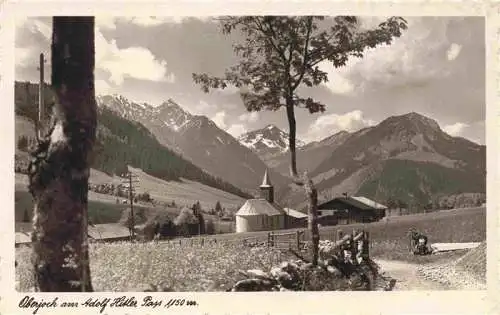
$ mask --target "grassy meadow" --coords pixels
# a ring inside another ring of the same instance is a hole
[[[130,171],[137,176],[138,183],[135,188],[137,193],[141,193],[148,192],[153,199],[159,202],[170,203],[173,201],[179,206],[190,206],[199,201],[203,209],[213,209],[218,200],[224,208],[235,211],[244,204],[245,199],[229,193],[197,182],[184,179],[178,182],[159,179],[145,173],[139,169],[129,167]],[[95,184],[118,184],[124,181],[116,176],[111,176],[95,169],[91,169],[90,183]],[[89,192],[89,201],[115,204],[117,196]],[[15,184],[16,192],[27,192],[28,180],[27,175],[15,173]]]
[[[152,198],[156,201],[168,203],[175,201],[177,208],[167,208],[150,204],[139,203],[133,204],[137,208],[143,208],[147,210],[173,211],[172,215],[177,215],[180,207],[189,206],[199,201],[203,209],[213,209],[218,200],[224,208],[236,210],[245,202],[242,198],[214,188],[196,182],[185,180],[181,182],[169,182],[155,178],[135,168],[129,169],[138,176],[139,184],[136,190],[138,193],[149,192]],[[94,224],[115,223],[119,220],[124,210],[129,208],[129,204],[116,204],[116,196],[89,191],[89,202],[88,206],[89,218]],[[25,174],[15,173],[15,222],[21,222],[26,212],[31,218],[33,209],[33,199],[28,190],[28,178]],[[117,184],[121,181],[117,176],[113,177],[92,168],[90,182],[94,184],[105,184],[112,183]],[[217,217],[205,214],[203,218],[213,220],[217,233],[230,233],[234,231],[234,222],[220,221]]]
[[[236,281],[244,278],[238,271],[252,269],[268,269],[272,266],[278,264],[284,256],[276,250],[265,248],[254,248],[244,247],[240,244],[223,243],[213,244],[206,246],[180,246],[167,242],[131,243],[123,242],[110,244],[96,243],[90,244],[90,256],[92,280],[95,291],[125,291],[134,289],[148,284],[165,285],[175,291],[224,291],[230,288]],[[16,268],[17,291],[29,291],[33,286],[33,278],[29,259],[30,249],[25,247],[16,249],[16,259],[20,265]]]
[[[251,248],[242,246],[242,239],[254,237],[266,240],[267,232],[255,232],[253,233],[229,234],[205,237],[205,239],[217,239],[216,243],[206,241],[203,247],[198,241],[192,246],[187,238],[180,245],[176,242],[122,243],[107,244],[96,243],[90,244],[91,270],[93,283],[96,291],[126,291],[146,284],[165,285],[176,291],[223,291],[242,278],[238,271],[258,268],[267,269],[287,258],[286,254],[280,252],[272,248]],[[355,225],[328,227],[322,227],[320,231],[322,239],[333,238],[337,230],[341,229],[345,232],[363,228],[370,232],[372,258],[401,260],[422,263],[432,262],[441,259],[449,259],[464,253],[450,253],[421,257],[408,254],[408,240],[406,234],[409,228],[413,227],[429,236],[429,242],[461,242],[484,241],[486,236],[486,212],[484,208],[476,208],[391,218],[387,221],[363,225]],[[30,248],[16,248],[16,259],[20,265],[16,268],[17,289],[21,291],[29,290],[33,285],[33,280],[30,262]]]

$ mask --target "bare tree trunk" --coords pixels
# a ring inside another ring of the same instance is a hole
[[[295,118],[294,113],[293,101],[289,100],[286,107],[287,117],[289,124],[289,146],[291,163],[290,166],[290,173],[292,177],[298,177],[296,158],[296,122]]]
[[[312,248],[312,263],[315,267],[318,263],[319,249],[319,242],[320,238],[319,234],[317,212],[317,206],[318,200],[317,191],[313,184],[312,179],[311,181],[308,177],[305,173],[304,180],[304,187],[309,199],[308,212],[308,228],[311,234]]]
[[[310,232],[312,240],[312,261],[313,265],[317,265],[318,261],[319,243],[319,232],[317,220],[317,202],[318,204],[317,190],[307,174],[305,172],[303,180],[299,180],[297,171],[296,158],[296,123],[294,113],[293,100],[288,98],[286,107],[289,126],[289,143],[291,164],[290,165],[290,170],[291,176],[295,179],[297,184],[303,185],[309,201],[308,210],[308,228]]]
[[[29,189],[35,200],[34,231],[32,238],[34,253],[34,267],[37,291],[61,292],[92,291],[90,276],[87,233],[88,180],[91,151],[95,140],[96,124],[96,105],[94,91],[94,17],[53,17],[52,55],[52,85],[55,90],[55,109],[47,136],[39,143],[30,166],[30,182]]]

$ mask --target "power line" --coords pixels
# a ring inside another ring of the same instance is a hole
[[[135,239],[135,220],[133,202],[134,202],[134,198],[133,194],[135,190],[134,188],[134,184],[139,183],[138,176],[129,171],[125,174],[122,174],[123,181],[124,179],[123,185],[128,188],[129,193],[130,209],[130,224],[129,228],[131,240]]]
[[[43,137],[44,131],[45,110],[44,97],[44,64],[46,61],[44,58],[44,54],[40,52],[39,63],[39,67],[36,69],[38,70],[40,75],[39,78],[39,84],[38,117],[38,126],[37,130],[39,139]]]

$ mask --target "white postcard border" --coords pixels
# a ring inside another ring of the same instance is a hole
[[[390,314],[500,314],[499,300],[500,264],[498,253],[500,249],[499,236],[500,218],[498,214],[500,198],[498,192],[500,186],[498,149],[500,145],[499,64],[500,6],[485,2],[461,1],[395,1],[391,2],[373,1],[369,2],[353,1],[349,2],[331,1],[243,1],[239,2],[219,1],[178,1],[150,2],[109,0],[72,2],[68,1],[29,1],[4,3],[1,8],[0,51],[1,74],[0,85],[2,104],[1,109],[3,120],[0,126],[0,137],[4,152],[1,156],[0,170],[3,175],[1,194],[4,207],[0,224],[2,233],[0,240],[0,272],[1,286],[0,314],[31,314],[30,310],[21,310],[16,306],[25,293],[17,293],[14,289],[14,214],[12,210],[14,206],[14,118],[14,25],[13,16],[94,15],[171,15],[198,16],[236,14],[241,15],[264,14],[312,14],[325,15],[352,14],[356,15],[449,16],[486,16],[487,80],[486,138],[487,148],[487,196],[488,291],[354,292],[282,293],[128,293],[54,294],[37,293],[29,295],[45,299],[56,296],[65,299],[82,302],[88,297],[101,297],[134,296],[139,300],[149,294],[161,299],[176,298],[195,299],[200,306],[195,309],[186,307],[169,309],[107,309],[106,314],[163,314],[168,312],[178,314]],[[100,314],[97,310],[93,312],[79,307],[71,314]],[[63,308],[48,312],[41,309],[40,314],[69,314]]]

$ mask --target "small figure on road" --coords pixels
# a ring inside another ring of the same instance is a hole
[[[427,245],[428,241],[428,237],[412,228],[409,232],[410,242],[410,251],[415,255],[426,255],[431,254],[431,252]]]

